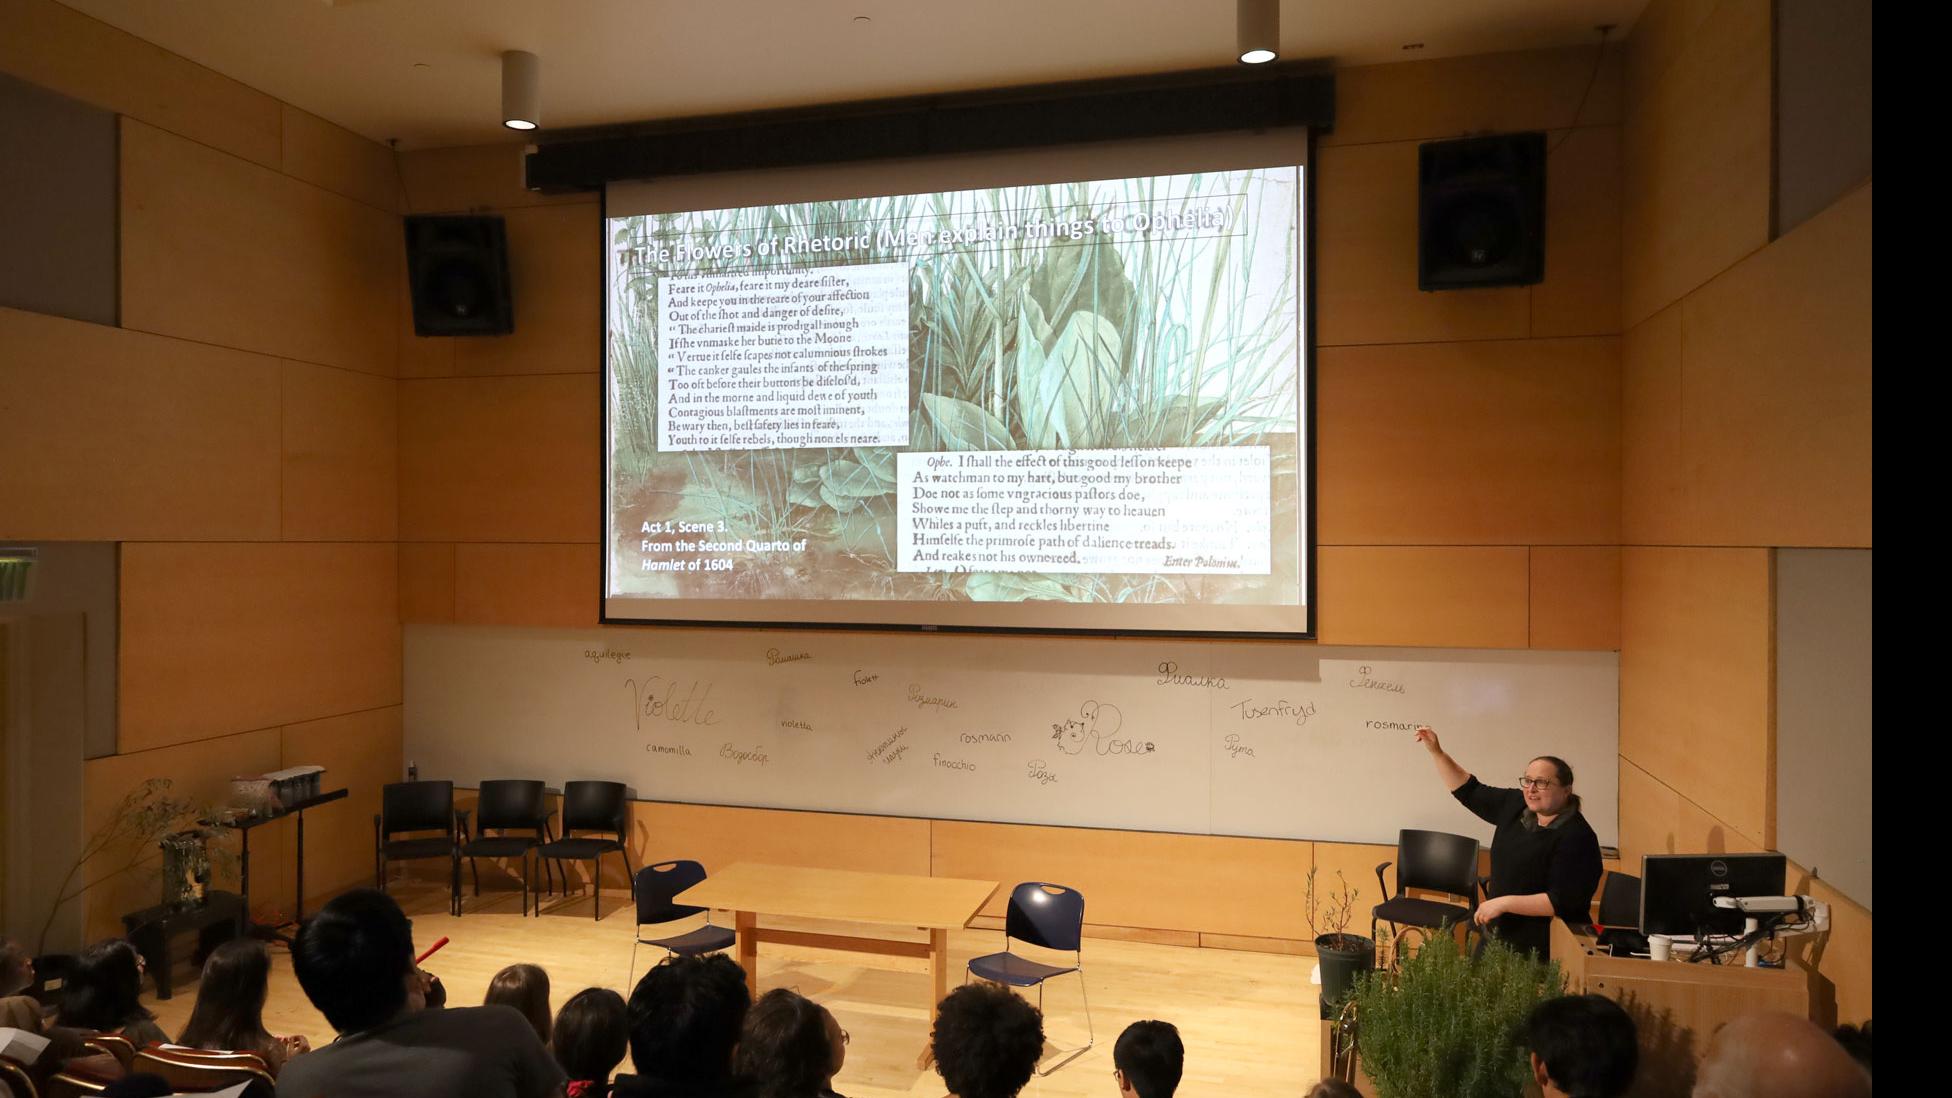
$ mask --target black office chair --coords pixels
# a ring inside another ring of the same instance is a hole
[[[1089,1051],[1095,1044],[1095,1031],[1084,985],[1081,944],[1085,902],[1081,892],[1065,886],[1039,882],[1024,882],[1014,887],[1006,911],[1004,951],[975,957],[968,961],[964,981],[972,974],[980,979],[1019,988],[1036,986],[1041,1013],[1043,981],[1066,974],[1078,974],[1087,1024],[1087,1042],[1046,1067],[1036,1069],[1039,1076],[1047,1075]],[[1073,953],[1071,965],[1049,965],[1021,955],[1010,949],[1012,939],[1048,950]]]
[[[706,879],[706,870],[695,860],[674,860],[645,866],[635,874],[636,930],[629,975],[624,986],[634,988],[635,963],[638,946],[649,945],[664,949],[668,956],[693,956],[729,948],[736,943],[735,930],[713,925],[709,908],[676,903],[676,896]],[[705,924],[682,933],[669,933],[671,923],[703,913]],[[644,929],[649,924],[667,931],[662,937],[644,938]]]
[[[1640,914],[1641,878],[1621,872],[1608,872],[1601,889],[1596,925],[1596,944],[1614,956],[1628,956],[1647,953],[1649,943],[1639,927]]]
[[[562,810],[563,838],[546,843],[537,849],[537,856],[544,859],[590,861],[592,872],[593,917],[600,920],[600,859],[603,854],[615,852],[623,859],[634,899],[636,883],[627,850],[629,803],[623,783],[604,781],[573,781],[565,784]],[[615,838],[576,834],[576,832],[597,832],[610,834]],[[567,872],[565,868],[564,878],[567,895]]]
[[[385,892],[387,886],[386,870],[389,862],[443,858],[450,861],[450,914],[458,915],[460,904],[457,819],[453,805],[453,786],[451,781],[417,781],[384,785],[382,792],[382,812],[374,818],[376,886]],[[439,831],[441,836],[401,839],[392,838],[396,833]]]
[[[1480,845],[1476,839],[1439,832],[1405,829],[1399,831],[1398,859],[1381,863],[1375,868],[1381,895],[1390,895],[1383,871],[1396,863],[1398,883],[1397,894],[1372,908],[1372,941],[1378,920],[1390,923],[1394,932],[1402,926],[1437,932],[1459,921],[1470,921],[1478,905],[1478,868]],[[1465,899],[1464,905],[1410,896],[1411,890],[1436,892]]]
[[[1640,914],[1641,879],[1634,875],[1616,871],[1607,873],[1601,892],[1596,922],[1600,927],[1638,929]]]
[[[522,881],[522,914],[529,914],[533,851],[552,837],[547,831],[547,821],[552,812],[546,808],[544,783],[539,780],[487,780],[482,782],[474,815],[475,834],[467,834],[467,812],[462,812],[463,841],[458,854],[468,860],[475,896],[479,897],[478,857],[520,859]],[[553,875],[549,875],[550,891],[553,892]],[[547,876],[549,863],[545,861],[543,865]]]

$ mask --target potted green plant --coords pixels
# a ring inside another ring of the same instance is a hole
[[[1413,954],[1401,959],[1394,973],[1378,969],[1358,978],[1353,994],[1357,1056],[1380,1098],[1422,1098],[1439,1094],[1459,1098],[1518,1098],[1532,1077],[1520,1036],[1523,1020],[1541,1000],[1561,994],[1565,985],[1559,968],[1493,941],[1473,957],[1448,935],[1436,935]]]
[[[1312,867],[1307,874],[1305,900],[1307,921],[1313,934],[1321,976],[1321,998],[1325,1017],[1340,1005],[1352,989],[1354,979],[1359,973],[1375,969],[1376,945],[1372,939],[1347,932],[1355,913],[1360,891],[1350,887],[1342,873],[1337,870],[1338,890],[1317,893],[1317,869]]]

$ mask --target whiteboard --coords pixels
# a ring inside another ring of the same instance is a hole
[[[492,778],[621,780],[636,799],[965,820],[1391,844],[1402,827],[1490,837],[1490,831],[1445,793],[1412,729],[1429,723],[1457,762],[1491,784],[1512,785],[1533,756],[1556,753],[1574,766],[1587,817],[1606,845],[1617,840],[1618,654],[1610,653],[1341,647],[1232,641],[613,628],[579,630],[413,625],[405,630],[405,746],[420,774],[471,786]]]

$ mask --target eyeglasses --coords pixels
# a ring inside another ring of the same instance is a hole
[[[1518,781],[1519,786],[1528,790],[1543,790],[1559,784],[1555,779],[1536,779],[1528,777],[1521,777]]]
[[[844,1027],[839,1031],[841,1032],[842,1042],[844,1046],[849,1045],[851,1041],[851,1035]]]

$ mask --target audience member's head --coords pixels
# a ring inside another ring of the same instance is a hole
[[[1832,1036],[1810,1021],[1786,1013],[1762,1012],[1741,1016],[1723,1025],[1711,1039],[1707,1053],[1697,1071],[1694,1098],[1867,1098],[1871,1093],[1871,1078]]]
[[[491,979],[482,1005],[504,1005],[515,1009],[525,1017],[545,1045],[549,1043],[551,1036],[550,982],[546,971],[534,964],[518,963],[503,968]]]
[[[270,960],[265,946],[255,939],[245,938],[228,941],[213,951],[204,964],[193,1011],[176,1042],[189,1047],[223,1050],[254,1050],[268,1039],[261,1018],[268,991]]]
[[[1834,1033],[1836,1039],[1860,1066],[1868,1073],[1872,1072],[1872,1021],[1868,1019],[1860,1026],[1848,1024],[1839,1026]]]
[[[941,1001],[931,1036],[931,1046],[939,1073],[956,1098],[1013,1098],[1029,1080],[1041,1055],[1044,1039],[1041,1014],[1034,1006],[1005,988],[984,982],[959,986]]]
[[[338,1032],[347,1033],[376,1026],[397,1016],[410,1005],[410,991],[420,983],[413,962],[412,926],[393,899],[376,890],[359,888],[334,898],[301,930],[291,951],[294,971],[309,1000]]]
[[[114,939],[90,945],[80,953],[64,979],[60,1012],[61,1025],[77,1029],[110,1032],[153,1017],[139,1002],[143,964],[135,948],[124,940]]]
[[[20,994],[33,984],[35,975],[31,953],[12,939],[0,939],[0,997]]]
[[[629,1036],[626,1004],[618,993],[607,988],[588,988],[571,997],[555,1018],[551,1043],[554,1056],[571,1083],[605,1083],[623,1059],[627,1049]]]
[[[830,1090],[831,1081],[845,1061],[846,1034],[829,1011],[794,991],[782,988],[767,992],[748,1010],[734,1060],[734,1072],[757,1086],[761,1098],[810,1098]]]
[[[1633,1080],[1638,1062],[1637,1034],[1633,1021],[1616,1002],[1598,994],[1560,996],[1538,1003],[1525,1022],[1524,1037],[1534,1077],[1545,1098],[1612,1098],[1625,1094]]]
[[[1181,1079],[1184,1057],[1184,1049],[1176,1027],[1163,1021],[1141,1020],[1128,1025],[1116,1041],[1113,1052],[1115,1071],[1121,1094],[1138,1098],[1171,1098]]]
[[[634,988],[628,1003],[631,1056],[637,1074],[667,1089],[706,1091],[723,1088],[731,1077],[732,1054],[751,1000],[743,970],[723,953],[692,957],[674,957],[650,969]]]
[[[1321,1080],[1310,1089],[1305,1098],[1363,1098],[1359,1090],[1352,1084],[1339,1078],[1329,1077]]]

